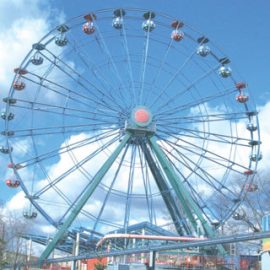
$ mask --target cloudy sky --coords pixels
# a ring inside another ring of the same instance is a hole
[[[268,139],[270,135],[270,125],[268,120],[270,112],[270,85],[269,66],[270,58],[269,45],[270,37],[269,26],[270,20],[269,15],[270,3],[266,0],[254,1],[250,0],[226,1],[204,0],[206,1],[188,0],[181,1],[172,0],[168,1],[132,0],[128,4],[122,0],[87,1],[83,0],[73,1],[60,0],[56,1],[40,0],[1,0],[0,5],[0,98],[7,97],[14,75],[13,69],[19,65],[30,50],[33,43],[37,42],[56,26],[73,17],[100,9],[124,7],[141,8],[167,13],[176,18],[180,18],[190,26],[205,34],[231,59],[233,72],[248,83],[248,90],[251,100],[255,102],[259,112],[263,159],[260,163],[260,170],[266,170],[270,160],[270,144]],[[6,166],[8,162],[7,156],[0,154],[0,173],[2,180],[0,184],[0,200],[6,204],[10,209],[17,209],[21,211],[24,194],[16,189],[8,189],[4,182],[11,175]],[[59,162],[50,168],[51,178],[57,178],[64,164],[71,158],[63,154]],[[88,210],[93,213],[100,202],[105,197],[97,199],[99,194],[95,194],[97,205]],[[20,142],[21,152],[27,152],[28,142]],[[67,143],[75,145],[79,138],[71,137]],[[64,142],[58,142],[60,147],[64,147]],[[71,180],[79,176],[74,173]],[[106,157],[99,157],[98,163]],[[1,128],[4,129],[4,120],[1,124]],[[29,172],[25,170],[24,174],[29,176]],[[80,140],[86,134],[80,134]],[[116,196],[111,202],[113,206]],[[113,207],[105,211],[113,211]],[[58,206],[63,202],[58,200]],[[40,188],[44,186],[40,182]],[[45,176],[41,174],[40,179]],[[71,62],[71,66],[76,64]],[[0,140],[4,143],[4,138]],[[17,155],[20,156],[19,149]],[[80,159],[85,158],[80,155]],[[53,164],[45,164],[48,166]]]

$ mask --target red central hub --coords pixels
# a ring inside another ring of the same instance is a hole
[[[146,109],[141,108],[137,110],[136,109],[134,117],[136,122],[139,123],[146,123],[148,122],[150,118],[150,114],[149,113]]]
[[[146,107],[142,106],[139,106],[135,108],[134,109],[132,112],[131,118],[134,124],[138,126],[138,127],[142,127],[144,128],[150,125],[152,121],[152,115],[150,111]]]
[[[129,119],[126,120],[125,125],[125,130],[129,131],[133,135],[136,137],[139,136],[145,136],[150,134],[154,134],[156,130],[156,126],[154,120],[153,122],[153,117],[151,112],[147,107],[143,106],[136,106],[132,111]]]

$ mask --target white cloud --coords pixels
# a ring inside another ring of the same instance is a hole
[[[23,213],[23,211],[25,208],[28,202],[28,201],[25,197],[25,195],[23,191],[19,191],[18,193],[11,198],[12,199],[8,201],[5,206],[5,211],[12,212],[19,212]]]
[[[50,225],[41,225],[39,229],[42,234],[47,235],[52,235],[54,234],[56,230],[55,227],[54,227]]]
[[[2,0],[0,4],[0,15],[1,19],[0,36],[0,60],[1,64],[0,69],[0,75],[1,97],[6,96],[14,74],[13,69],[19,66],[21,62],[30,50],[32,48],[32,44],[38,41],[55,25],[64,19],[63,15],[60,11],[57,17],[53,17],[54,11],[50,9],[48,2],[43,0],[36,1],[34,0],[22,0],[16,1]]]

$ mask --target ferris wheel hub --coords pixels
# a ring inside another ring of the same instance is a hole
[[[147,107],[143,106],[138,106],[134,108],[131,115],[131,119],[133,123],[133,125],[144,128],[150,126],[152,123],[152,114],[150,110]]]
[[[153,121],[151,112],[147,107],[143,106],[138,106],[133,109],[130,119],[126,122],[126,130],[130,131],[132,134],[137,135],[143,135],[151,133],[152,134],[156,132],[155,124]]]
[[[152,121],[152,115],[150,111],[145,107],[138,107],[133,110],[133,114],[132,116],[135,123],[139,126],[144,126],[144,127],[149,125]]]

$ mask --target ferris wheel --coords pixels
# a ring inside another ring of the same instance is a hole
[[[166,228],[172,228],[180,235],[201,235],[212,236],[217,228],[230,218],[243,199],[246,192],[255,192],[253,181],[258,162],[261,158],[259,127],[256,109],[247,91],[247,84],[237,78],[230,66],[230,59],[217,48],[208,37],[193,29],[179,18],[140,9],[104,9],[82,15],[56,27],[34,45],[19,67],[14,69],[15,75],[8,96],[3,99],[5,107],[1,115],[6,125],[1,134],[7,138],[0,151],[9,156],[10,179],[6,181],[7,185],[14,188],[21,187],[32,206],[32,210],[24,214],[28,218],[36,218],[40,213],[52,225],[64,231],[71,227],[82,226],[104,234],[118,228],[126,228],[133,224],[144,221]]]

